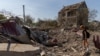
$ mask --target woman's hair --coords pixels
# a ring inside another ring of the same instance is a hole
[[[86,29],[86,26],[82,25],[80,25],[80,29]]]

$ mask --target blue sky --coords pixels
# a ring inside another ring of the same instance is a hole
[[[16,15],[21,15],[22,17],[23,13],[22,10],[22,5],[25,5],[26,13],[26,15],[30,15],[35,18],[36,21],[37,19],[38,18],[43,18],[41,19],[48,18],[52,18],[52,19],[56,17],[57,17],[58,13],[59,12],[62,7],[63,9],[63,6],[65,6],[77,3],[82,1],[84,0],[0,0],[0,11],[4,10],[9,11]],[[100,13],[100,6],[99,8],[100,4],[100,0],[85,0],[87,4],[88,8],[92,10],[92,9],[96,9],[98,12],[96,20],[100,20],[100,15],[99,17]]]

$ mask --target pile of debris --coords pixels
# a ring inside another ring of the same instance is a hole
[[[72,32],[68,30],[61,31],[60,29],[55,29],[57,30],[53,29],[55,30],[51,30],[49,35],[53,36],[52,37],[57,39],[59,43],[59,45],[58,46],[50,47],[44,47],[43,50],[44,50],[43,53],[45,50],[46,56],[84,56],[82,55],[89,56],[99,56],[100,55],[100,51],[99,54],[93,43],[93,37],[92,39],[94,32],[91,32],[91,36],[89,40],[89,52],[84,53],[86,52],[84,50],[83,52],[82,45],[82,38],[78,36],[75,32]],[[96,32],[94,33],[98,33],[100,32]]]
[[[100,53],[95,52],[98,50],[94,47],[93,41],[91,40],[93,40],[92,35],[95,33],[99,34],[98,33],[100,32],[91,32],[91,36],[89,40],[89,53],[84,53],[85,51],[82,50],[82,39],[81,37],[77,35],[75,31],[73,32],[72,30],[62,29],[49,29],[48,31],[44,30],[30,28],[24,25],[23,27],[20,26],[15,23],[13,22],[15,21],[7,21],[4,23],[5,22],[1,23],[1,27],[2,25],[3,27],[2,29],[4,30],[0,30],[1,31],[0,38],[0,44],[2,45],[3,43],[8,43],[8,45],[7,44],[4,46],[7,46],[7,52],[8,51],[10,51],[9,53],[12,53],[10,50],[13,48],[9,46],[13,45],[13,43],[17,43],[18,45],[18,47],[15,46],[17,45],[14,45],[14,46],[17,51],[18,50],[21,49],[19,48],[20,49],[16,49],[17,48],[19,47],[20,45],[18,44],[22,44],[21,46],[23,46],[23,48],[21,47],[22,49],[26,49],[25,45],[26,46],[31,45],[31,46],[36,47],[39,47],[40,52],[39,50],[38,55],[36,54],[33,55],[32,53],[33,52],[33,54],[34,53],[33,49],[35,48],[30,47],[29,50],[28,50],[29,52],[32,51],[32,52],[31,53],[25,54],[26,52],[25,50],[24,56],[25,55],[27,56],[28,55],[32,56],[32,55],[34,56],[44,56],[42,55],[49,56],[83,56],[85,54],[85,56],[87,55],[90,56],[99,56],[100,54]],[[1,51],[0,54],[5,52],[5,51],[3,52],[0,50]],[[0,49],[1,49],[4,47],[0,47]],[[4,48],[4,49],[6,50],[6,48]],[[16,53],[18,51],[14,52]],[[24,46],[22,45],[24,44]],[[31,48],[32,50],[30,50]]]

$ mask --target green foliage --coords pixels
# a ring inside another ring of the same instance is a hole
[[[33,23],[34,19],[29,15],[28,14],[25,18],[25,24],[28,24],[26,25],[31,26],[34,22]]]
[[[5,19],[7,18],[2,14],[0,14],[0,20]]]
[[[100,30],[100,22],[96,20],[94,20],[88,23],[90,24],[88,25],[89,29],[94,31],[99,30]]]
[[[58,26],[57,23],[57,21],[55,20],[39,20],[37,24],[37,26],[41,27],[42,28],[54,28]]]

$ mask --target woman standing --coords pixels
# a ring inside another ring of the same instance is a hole
[[[89,46],[88,41],[89,36],[90,38],[90,33],[89,33],[84,25],[81,25],[80,28],[82,31],[82,36],[83,34],[82,41],[83,47],[87,52],[88,50],[88,44]]]

